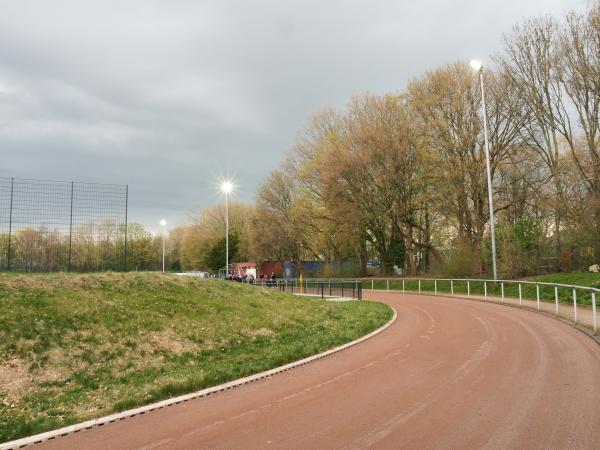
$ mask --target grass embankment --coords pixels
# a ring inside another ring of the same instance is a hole
[[[229,381],[297,360],[352,340],[379,327],[391,318],[392,312],[386,305],[369,302],[326,302],[313,298],[292,296],[272,290],[217,280],[206,280],[149,273],[136,274],[46,275],[0,274],[0,442],[29,435]]]
[[[531,281],[592,287],[600,289],[600,273],[560,273],[526,278],[523,281]],[[454,294],[467,294],[470,289],[471,295],[484,295],[485,289],[483,281],[455,281],[453,283]],[[540,285],[540,299],[544,301],[554,301],[555,296],[554,287]],[[572,303],[573,299],[572,289],[565,287],[558,287],[558,301]],[[504,283],[504,296],[518,298],[520,293],[517,283]],[[535,285],[527,284],[522,284],[522,298],[535,300],[537,296]],[[577,290],[577,303],[584,305],[591,305],[591,293],[586,290]],[[424,278],[421,281],[421,292],[435,292],[435,281]],[[418,292],[420,283],[415,279],[404,279],[404,290]],[[487,282],[487,291],[490,296],[501,296],[501,285]],[[438,293],[450,293],[452,288],[449,281],[437,281],[437,289]],[[389,279],[389,290],[403,290],[403,280],[399,278]],[[378,289],[387,289],[387,283],[385,279],[373,280],[373,288]],[[371,289],[371,281],[364,281],[363,289]],[[600,297],[596,295],[597,304],[600,303]]]

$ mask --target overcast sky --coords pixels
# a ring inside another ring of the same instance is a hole
[[[401,91],[409,80],[428,69],[459,59],[486,58],[501,49],[502,35],[523,17],[585,8],[586,0],[548,0],[288,1],[150,1],[60,1],[0,0],[0,176],[128,184],[130,189],[130,218],[156,230],[158,221],[165,216],[171,226],[186,222],[186,210],[197,210],[221,201],[216,187],[220,176],[233,175],[238,186],[237,199],[252,202],[259,182],[281,162],[295,135],[312,112],[327,106],[344,107],[351,95],[366,91],[376,94]]]

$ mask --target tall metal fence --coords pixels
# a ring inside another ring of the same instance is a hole
[[[0,270],[34,272],[67,271],[127,270],[127,260],[128,186],[78,182],[66,182],[0,177]]]

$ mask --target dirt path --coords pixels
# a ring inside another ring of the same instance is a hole
[[[393,293],[367,292],[369,298],[381,300],[395,307],[399,315],[394,325],[376,337],[335,355],[284,373],[228,391],[46,442],[36,447],[42,449],[99,449],[298,448],[412,448],[417,449],[440,448],[598,448],[600,440],[600,346],[581,332],[552,318],[531,312],[481,302]]]

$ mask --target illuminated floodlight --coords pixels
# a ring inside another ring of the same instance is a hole
[[[162,227],[166,226],[167,223],[165,219],[161,219],[163,220],[159,220],[161,221],[159,222],[161,226],[164,226]]]
[[[229,180],[226,180],[222,182],[221,187],[221,191],[226,194],[228,194],[232,192],[234,188],[234,184]]]
[[[229,276],[229,209],[228,205],[229,201],[229,194],[234,190],[235,186],[233,182],[229,179],[224,179],[221,184],[220,189],[225,195],[225,220],[226,258],[226,271],[227,279]]]
[[[476,71],[478,72],[482,69],[483,65],[479,60],[475,60],[475,59],[470,62],[470,64],[471,68]]]

